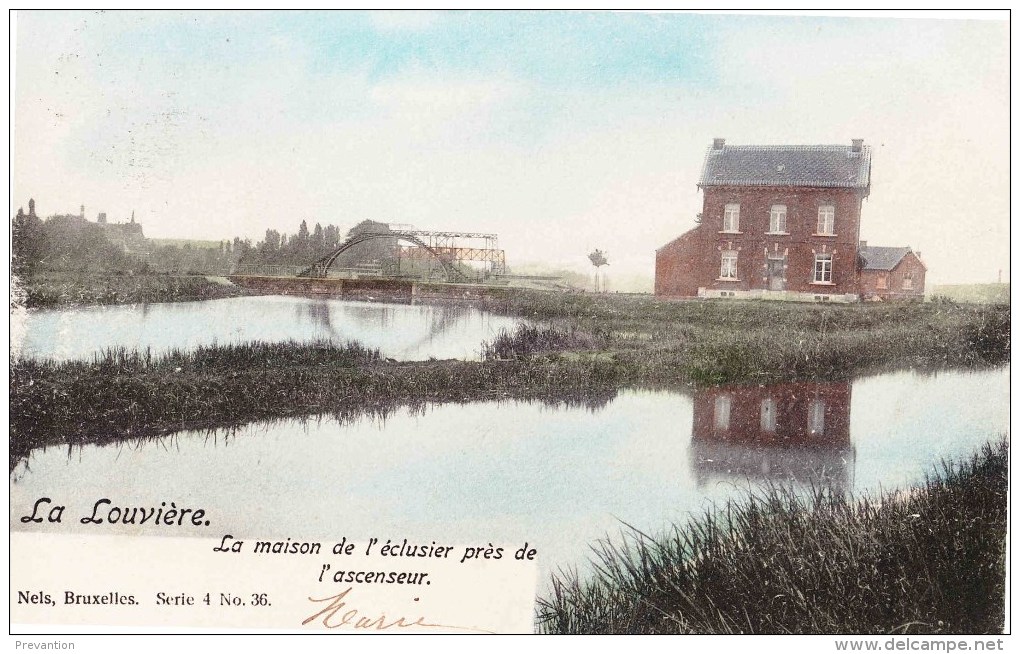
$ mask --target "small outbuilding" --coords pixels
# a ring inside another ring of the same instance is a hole
[[[866,241],[861,241],[859,248],[861,267],[860,283],[862,299],[868,300],[913,299],[922,300],[924,296],[925,276],[927,268],[920,258],[920,253],[914,253],[909,246],[901,247],[886,247],[868,246]]]

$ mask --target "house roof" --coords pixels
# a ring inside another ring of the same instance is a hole
[[[910,247],[888,247],[866,246],[859,248],[859,254],[864,261],[863,270],[879,270],[890,271],[896,267],[906,254],[913,252]]]
[[[862,145],[856,152],[851,145],[726,145],[717,142],[706,154],[699,186],[801,186],[869,189],[870,184],[870,147]]]

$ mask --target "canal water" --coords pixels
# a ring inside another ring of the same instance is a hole
[[[543,577],[562,566],[584,566],[591,544],[604,537],[617,537],[630,526],[655,534],[764,483],[792,484],[802,489],[814,484],[869,494],[918,482],[944,458],[959,459],[1008,432],[1009,368],[980,371],[894,372],[851,381],[709,388],[685,394],[642,390],[623,391],[599,405],[583,407],[534,402],[486,402],[440,405],[418,413],[399,412],[384,419],[363,418],[342,423],[330,417],[252,424],[238,429],[182,432],[162,439],[129,441],[114,445],[36,450],[10,474],[12,529],[22,529],[18,514],[41,495],[69,503],[109,496],[116,505],[152,506],[164,501],[205,509],[213,524],[195,535],[326,540],[375,538],[463,544],[500,543],[537,548]],[[62,528],[80,529],[73,520]]]
[[[482,341],[490,340],[502,329],[514,330],[520,319],[493,315],[467,306],[412,305],[284,296],[258,296],[191,302],[85,307],[78,309],[43,309],[24,312],[12,318],[17,324],[12,327],[14,353],[22,356],[63,360],[88,358],[107,349],[124,348],[129,350],[151,348],[153,355],[174,349],[189,350],[201,345],[226,344],[260,341],[268,342],[328,340],[341,343],[355,340],[368,347],[380,349],[382,356],[399,360],[456,359],[479,359]]]

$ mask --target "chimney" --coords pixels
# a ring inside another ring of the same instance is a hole
[[[725,143],[725,138],[714,138],[713,143],[712,150],[723,150]]]
[[[862,139],[852,139],[852,143],[851,152],[858,153],[862,151],[863,144],[864,140]]]

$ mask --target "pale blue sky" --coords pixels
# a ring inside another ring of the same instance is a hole
[[[150,237],[259,238],[268,226],[290,232],[301,219],[348,226],[366,217],[436,229],[498,231],[510,264],[541,261],[586,270],[585,254],[596,246],[610,251],[610,278],[653,274],[654,249],[691,227],[702,200],[695,186],[705,149],[717,135],[733,143],[847,143],[858,136],[874,147],[872,196],[863,209],[862,237],[880,245],[910,245],[922,251],[933,280],[991,281],[1000,267],[1008,274],[1008,30],[1005,22],[584,12],[574,13],[494,12],[392,13],[19,12],[18,19],[14,209],[33,195],[43,215],[86,208],[122,220],[134,209]]]

